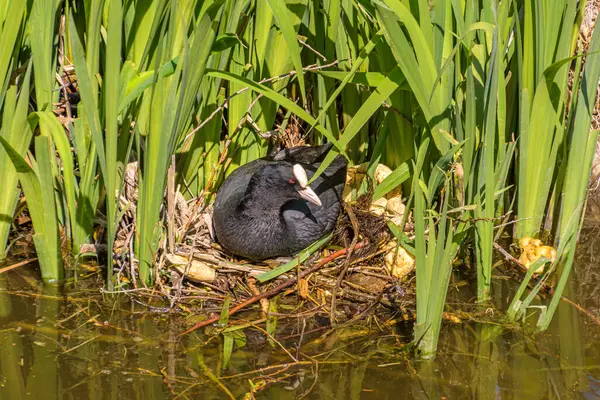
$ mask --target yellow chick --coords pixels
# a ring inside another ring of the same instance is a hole
[[[556,261],[555,260],[556,254],[557,253],[555,249],[550,246],[541,246],[537,248],[536,248],[535,252],[536,258],[537,259],[541,257],[545,257],[551,261],[552,262]]]
[[[526,250],[524,249],[531,250],[535,250],[535,248],[541,246],[542,244],[541,240],[532,238],[530,237],[522,237],[524,238],[520,239],[519,244],[522,250]]]
[[[530,237],[524,237],[520,239],[519,244],[522,252],[519,261],[527,267],[535,260],[535,249],[542,244],[538,239],[534,239]]]
[[[556,250],[550,246],[544,246],[541,240],[528,237],[524,237],[518,242],[522,252],[519,260],[525,267],[529,268],[531,264],[540,258],[545,257],[552,262],[554,262],[556,254]],[[534,273],[539,274],[543,272],[544,268],[542,265]]]

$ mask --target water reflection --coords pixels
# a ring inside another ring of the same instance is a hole
[[[525,329],[475,321],[443,327],[438,358],[432,361],[415,361],[407,345],[409,338],[397,325],[382,332],[364,327],[350,328],[329,336],[315,323],[304,326],[297,320],[277,337],[290,353],[270,344],[262,331],[250,328],[245,330],[247,345],[243,348],[234,348],[229,365],[223,369],[223,337],[195,333],[181,340],[177,336],[191,323],[182,317],[142,306],[126,297],[102,298],[92,284],[79,283],[65,291],[37,284],[36,278],[22,269],[0,275],[0,399],[168,399],[172,398],[191,399],[251,398],[294,399],[300,397],[324,399],[470,398],[477,399],[600,399],[600,327],[569,304],[562,302],[549,332],[534,336]],[[583,249],[575,274],[581,283],[573,282],[566,295],[593,313],[600,309],[598,296],[594,296],[600,280],[590,283],[589,278],[598,276],[593,252]],[[495,279],[495,303],[503,310],[512,292],[505,279]],[[461,288],[460,299],[472,299],[468,288]],[[302,329],[316,332],[299,335]],[[594,245],[589,238],[586,249]]]

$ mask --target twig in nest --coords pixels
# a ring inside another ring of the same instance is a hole
[[[335,320],[336,302],[336,295],[346,274],[347,269],[350,265],[351,256],[358,242],[359,234],[359,228],[357,219],[351,207],[345,203],[343,203],[344,208],[350,219],[354,233],[352,241],[350,246],[348,249],[348,254],[346,258],[341,272],[336,281],[335,285],[333,289],[332,294],[330,313],[330,322],[334,327],[336,324]]]
[[[380,303],[386,290],[385,287],[377,296],[374,300],[372,300],[364,310],[357,315],[353,316],[353,318],[345,322],[340,326],[347,326],[362,319],[363,318],[374,308]]]
[[[299,278],[302,278],[316,271],[328,263],[348,253],[350,249],[342,249],[333,253],[313,266],[301,272],[298,277],[293,277],[286,281],[278,285],[274,288],[259,295],[254,296],[232,308],[228,311],[230,316],[236,313],[242,309],[264,298],[269,298],[279,293],[289,287],[294,285]],[[179,335],[183,336],[200,328],[217,322],[221,318],[218,316],[198,323]],[[353,248],[357,249],[365,247],[368,242],[364,241],[356,244]]]

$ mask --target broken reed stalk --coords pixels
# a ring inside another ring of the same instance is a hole
[[[352,209],[349,205],[344,202],[343,206],[345,210],[348,215],[352,225],[353,231],[354,236],[348,249],[348,255],[343,265],[342,270],[337,279],[334,287],[332,293],[331,305],[330,314],[330,320],[332,325],[335,326],[336,324],[335,312],[336,308],[336,296],[339,289],[348,269],[350,265],[350,258],[358,242],[359,236],[359,231],[358,222],[356,217]]]
[[[333,253],[313,266],[301,272],[297,277],[293,277],[270,290],[258,295],[252,297],[232,308],[228,311],[230,316],[236,313],[246,307],[257,302],[262,299],[269,298],[277,294],[296,283],[299,278],[302,278],[316,271],[328,263],[349,253],[351,249],[347,248],[344,248]],[[217,316],[200,322],[196,324],[187,330],[180,334],[180,337],[188,334],[202,327],[218,322],[220,317]],[[366,246],[368,242],[366,239],[354,245],[354,250],[362,248]]]
[[[167,243],[170,254],[175,251],[175,184],[175,176],[176,170],[175,157],[174,153],[171,158],[171,164],[168,170],[167,183],[167,239],[168,239]]]
[[[32,259],[27,259],[11,265],[0,269],[0,274],[2,274],[13,269],[15,269],[28,264],[34,262],[38,260],[38,258],[30,258]]]

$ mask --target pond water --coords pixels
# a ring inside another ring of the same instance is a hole
[[[600,326],[589,316],[563,301],[548,332],[535,335],[522,328],[498,325],[481,310],[457,324],[446,322],[442,329],[437,358],[423,362],[413,358],[410,346],[411,323],[404,321],[386,325],[372,318],[361,326],[330,332],[315,319],[304,325],[301,316],[285,322],[286,327],[275,336],[277,342],[269,343],[261,325],[244,328],[246,344],[243,348],[234,347],[229,364],[223,369],[224,339],[201,330],[179,339],[179,334],[194,322],[184,317],[193,315],[193,309],[173,314],[161,308],[149,309],[143,297],[100,295],[93,280],[81,281],[64,290],[40,285],[35,271],[21,268],[0,275],[0,399],[219,399],[223,398],[306,399],[468,399],[600,399]],[[600,316],[600,269],[596,252],[600,246],[595,222],[582,231],[574,277],[567,296],[596,317]],[[498,268],[494,282],[494,303],[498,310],[504,310],[514,291],[514,283]],[[455,284],[450,290],[449,307],[456,312],[466,304],[473,304],[474,287]],[[243,314],[246,321],[260,319],[259,315]]]

